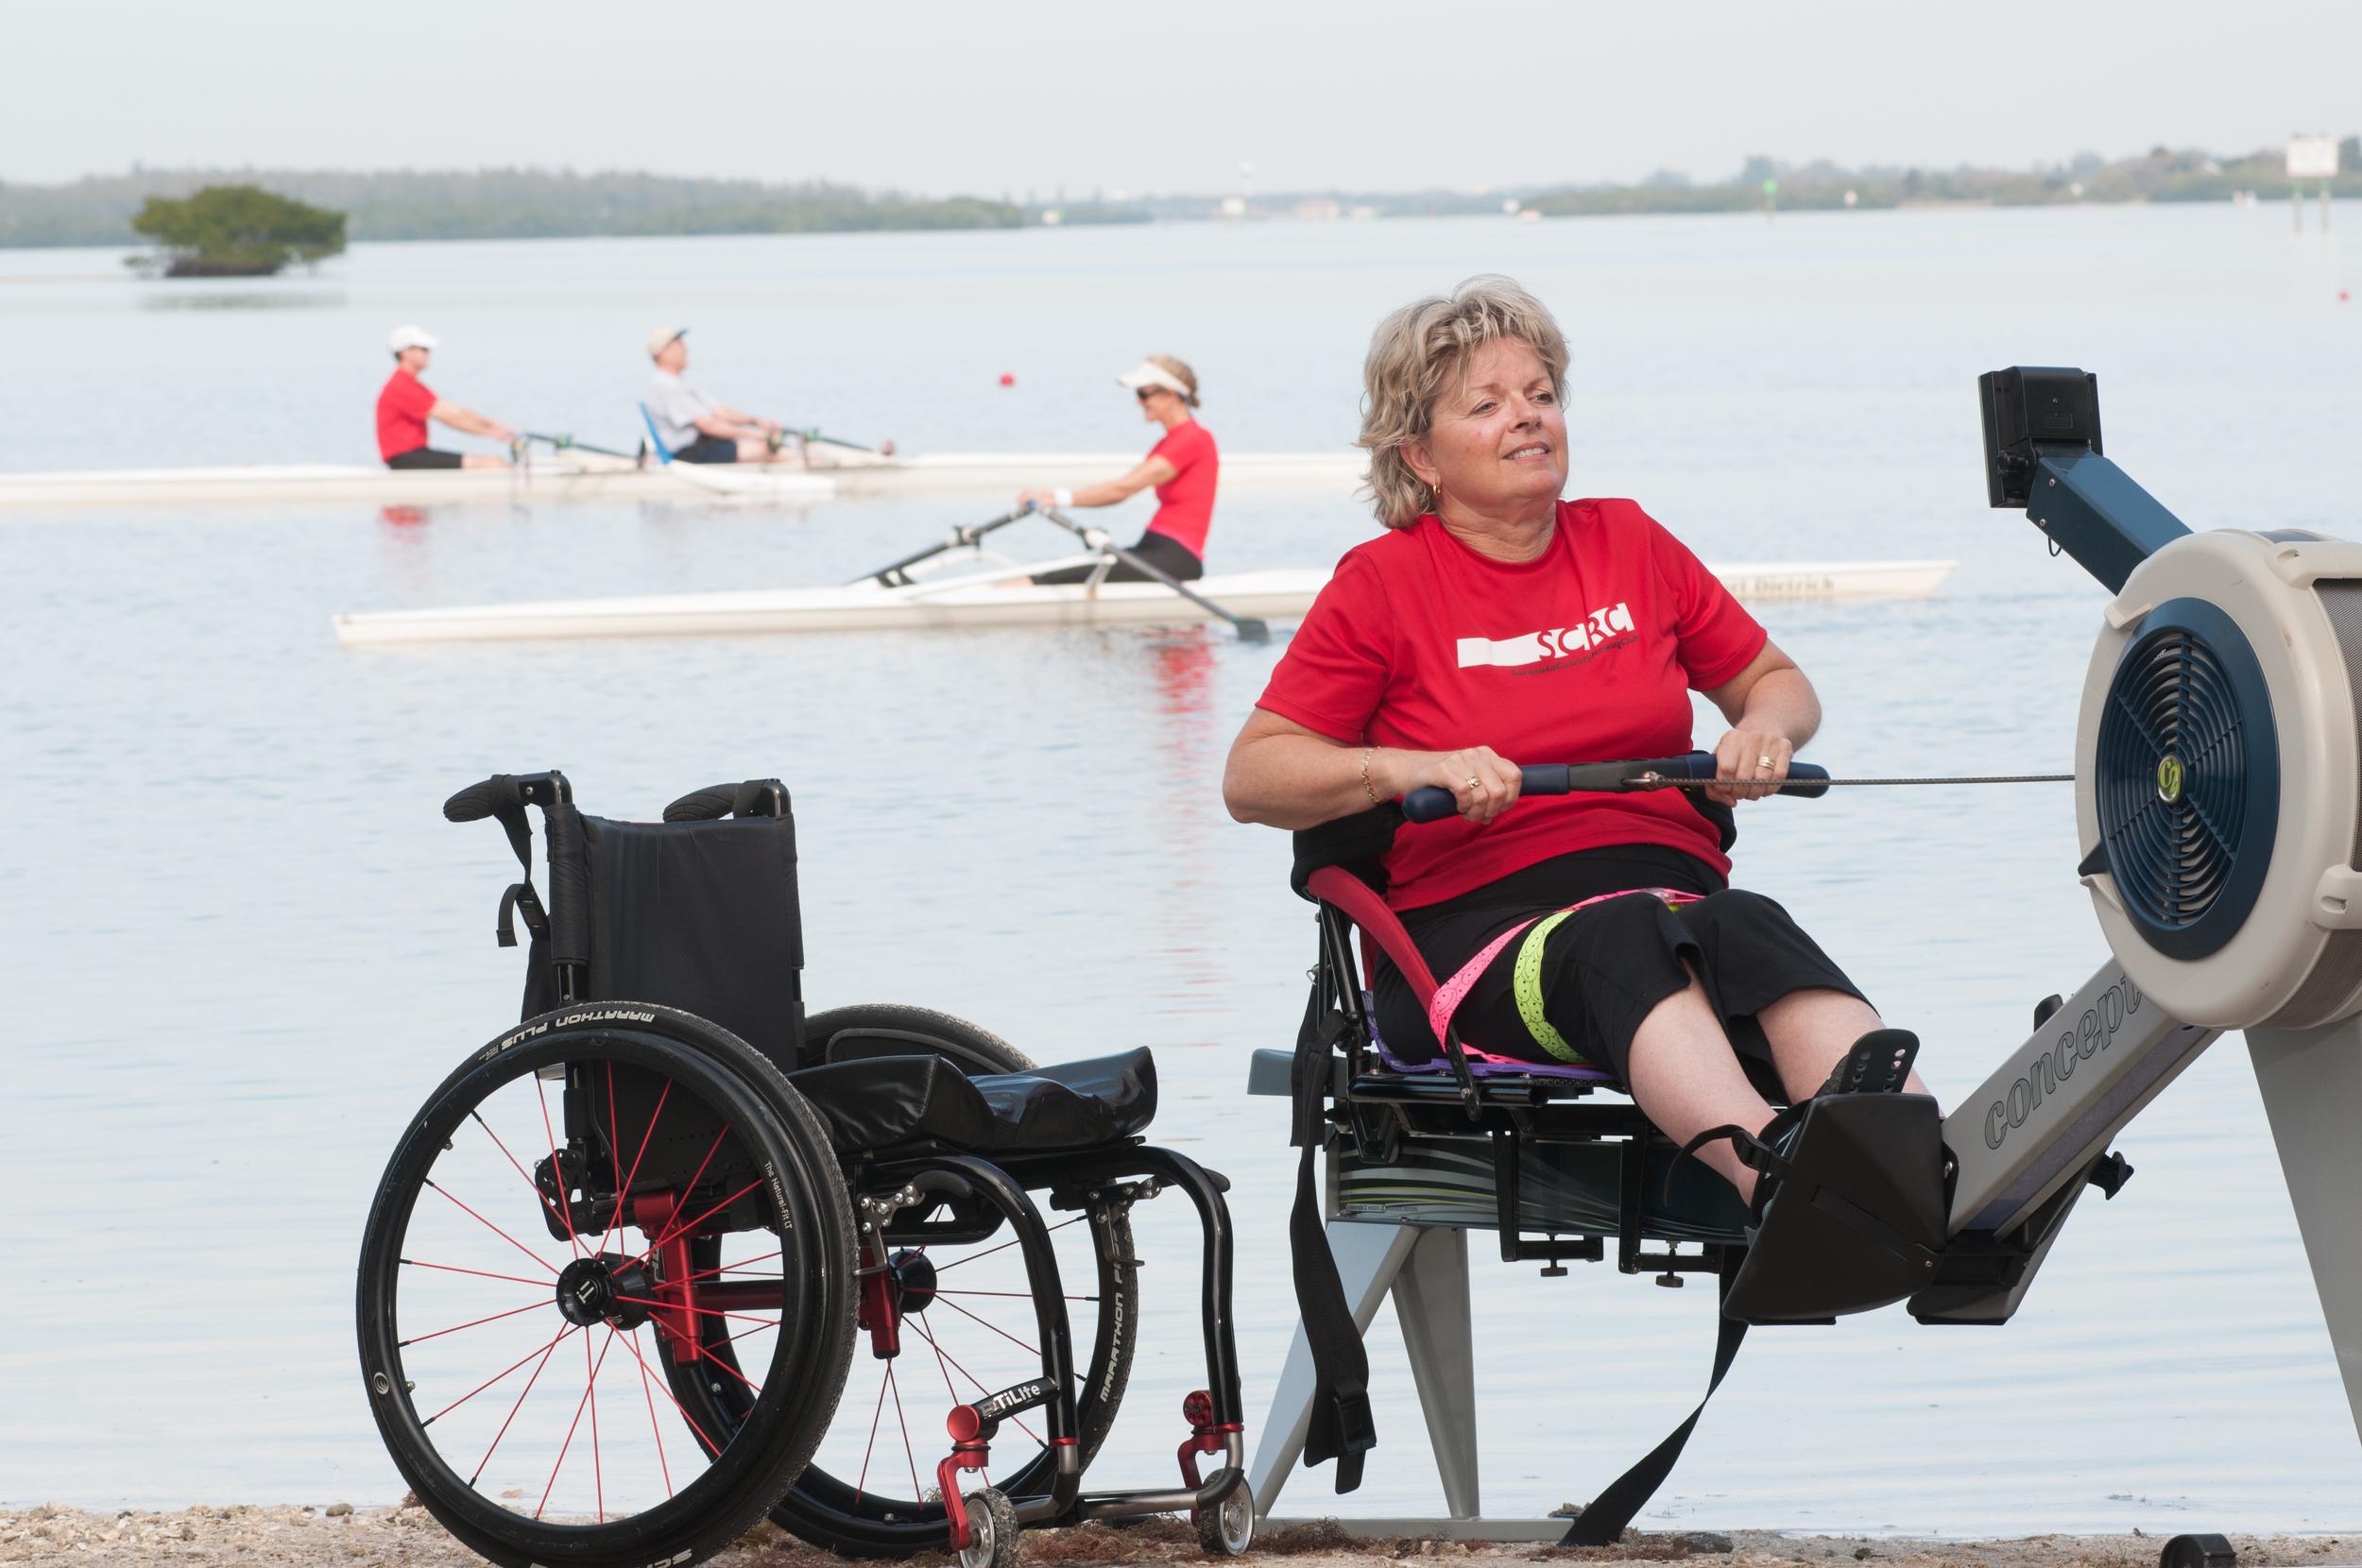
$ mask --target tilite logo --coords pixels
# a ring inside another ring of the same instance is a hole
[[[1498,640],[1467,637],[1457,640],[1457,659],[1459,668],[1481,666],[1518,667],[1584,652],[1617,635],[1635,631],[1635,621],[1625,603],[1620,602],[1611,607],[1592,611],[1585,622],[1569,627],[1547,629],[1516,638]]]

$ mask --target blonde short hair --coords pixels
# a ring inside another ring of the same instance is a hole
[[[1188,390],[1183,396],[1186,403],[1192,409],[1199,407],[1198,383],[1193,371],[1186,363],[1173,356],[1157,354],[1147,356],[1147,362],[1167,371],[1187,386]]]
[[[1401,449],[1430,433],[1435,408],[1452,381],[1464,377],[1470,356],[1481,347],[1508,338],[1523,342],[1534,350],[1549,376],[1554,393],[1563,401],[1568,354],[1564,336],[1547,307],[1508,276],[1480,274],[1463,281],[1449,294],[1418,299],[1390,314],[1375,330],[1364,366],[1363,420],[1357,445],[1371,453],[1365,485],[1378,520],[1389,529],[1408,527],[1429,509],[1429,488],[1409,467]]]

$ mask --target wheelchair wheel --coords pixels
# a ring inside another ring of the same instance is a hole
[[[1041,1374],[1032,1291],[1020,1253],[1003,1221],[987,1212],[960,1241],[894,1247],[889,1257],[902,1318],[893,1355],[879,1356],[880,1338],[864,1334],[834,1421],[806,1472],[771,1512],[775,1523],[808,1542],[854,1558],[898,1558],[947,1547],[949,1525],[940,1500],[930,1500],[935,1462],[949,1450],[942,1421],[951,1405],[971,1401]],[[1053,1208],[1081,1205],[1079,1213],[1048,1216],[1076,1348],[1088,1338],[1089,1360],[1077,1356],[1079,1458],[1087,1469],[1111,1428],[1127,1383],[1138,1326],[1137,1264],[1125,1202],[1053,1193]],[[814,1062],[932,1050],[959,1062],[968,1074],[1023,1070],[1034,1063],[990,1032],[942,1013],[875,1003],[830,1010],[807,1021],[808,1051]],[[1049,1491],[1054,1465],[1037,1414],[1006,1421],[994,1443],[991,1489],[1018,1499]]]
[[[832,1413],[853,1350],[853,1224],[842,1179],[819,1119],[766,1059],[731,1034],[690,1014],[648,1004],[603,1001],[535,1018],[476,1052],[435,1092],[401,1140],[378,1193],[364,1237],[358,1280],[359,1350],[373,1413],[400,1472],[435,1516],[471,1549],[506,1568],[638,1568],[691,1562],[738,1540],[804,1467]],[[727,1381],[738,1397],[726,1425],[701,1389]]]

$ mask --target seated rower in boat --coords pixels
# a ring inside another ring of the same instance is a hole
[[[795,455],[783,453],[784,431],[779,422],[745,413],[712,399],[685,376],[689,356],[685,339],[688,327],[656,329],[647,338],[647,349],[656,368],[642,404],[655,439],[674,460],[698,464],[764,463],[796,461]]]
[[[375,410],[380,455],[390,469],[505,469],[510,466],[506,459],[489,454],[449,452],[429,448],[427,423],[432,419],[460,431],[512,444],[520,437],[516,430],[437,397],[418,379],[424,372],[438,340],[415,324],[396,328],[388,340],[397,366],[381,392]]]
[[[1064,508],[1111,506],[1153,485],[1160,506],[1132,552],[1178,580],[1196,580],[1204,574],[1203,557],[1219,475],[1219,458],[1214,438],[1191,415],[1198,405],[1197,380],[1190,366],[1172,356],[1154,355],[1118,381],[1135,391],[1144,420],[1160,424],[1166,433],[1139,465],[1121,478],[1075,489],[1027,489],[1018,498],[1020,509],[1030,504]],[[1084,566],[1039,573],[1030,580],[1037,586],[1090,581],[1098,568]],[[1152,579],[1129,564],[1118,564],[1100,581],[1135,582]]]

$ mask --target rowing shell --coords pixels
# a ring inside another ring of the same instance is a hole
[[[752,503],[803,504],[837,497],[970,491],[1013,493],[1028,485],[1078,487],[1121,476],[1139,464],[1133,453],[943,453],[887,459],[858,452],[801,465],[670,465],[646,467],[575,450],[514,469],[411,470],[329,464],[0,474],[0,506],[243,504],[280,502],[342,502],[392,505],[516,501],[677,501],[719,497]],[[1224,494],[1278,489],[1349,490],[1360,482],[1361,459],[1353,453],[1231,453],[1222,459]]]
[[[458,641],[1018,626],[1181,625],[1215,618],[1155,583],[1036,586],[1013,581],[1005,571],[890,588],[871,581],[848,587],[620,598],[367,613],[335,617],[336,638],[346,646]],[[1710,568],[1740,599],[1871,599],[1922,597],[1931,593],[1955,566],[1950,560],[1910,562],[1776,563]],[[1275,621],[1299,620],[1329,579],[1328,571],[1295,569],[1207,576],[1190,587],[1238,616]]]

